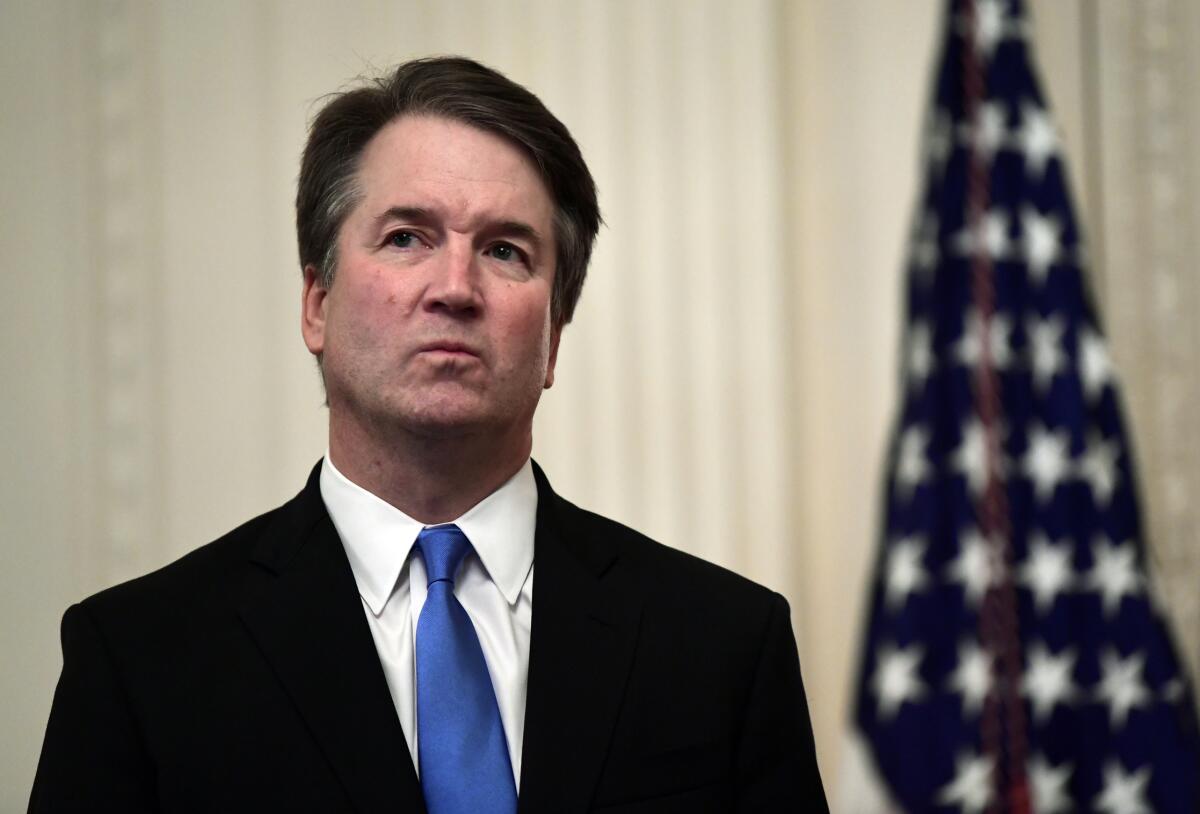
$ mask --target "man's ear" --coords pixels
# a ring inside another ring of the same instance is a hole
[[[546,376],[543,388],[548,389],[554,384],[554,373],[559,345],[561,337],[562,329],[562,325],[552,326]]]
[[[323,352],[325,336],[326,306],[328,290],[321,281],[321,276],[317,269],[310,264],[304,268],[304,279],[302,293],[301,329],[306,346],[312,354],[319,355]]]

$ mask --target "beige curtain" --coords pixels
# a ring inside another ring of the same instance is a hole
[[[900,265],[916,186],[917,139],[941,3],[825,0],[619,0],[299,1],[20,0],[0,6],[0,253],[7,293],[3,335],[5,487],[0,492],[0,633],[9,668],[0,681],[0,810],[23,807],[60,662],[56,621],[70,601],[167,562],[293,494],[324,447],[324,414],[315,370],[297,336],[298,286],[290,203],[306,121],[319,97],[359,74],[425,53],[465,53],[494,65],[539,93],[576,134],[599,182],[606,224],[577,318],[564,337],[556,385],[539,411],[535,453],[563,494],[676,546],[726,565],[783,592],[791,600],[824,774],[832,790],[862,601],[875,542],[880,468],[893,407]],[[1132,414],[1153,538],[1189,654],[1197,655],[1198,511],[1190,497],[1200,483],[1200,443],[1190,409],[1200,395],[1194,314],[1200,286],[1189,264],[1196,224],[1195,65],[1200,23],[1187,0],[1096,2],[1035,2],[1038,43],[1092,240],[1096,274]]]

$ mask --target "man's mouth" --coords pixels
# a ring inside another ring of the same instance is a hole
[[[479,351],[472,346],[465,343],[450,341],[435,341],[420,347],[419,353],[441,354],[465,358],[469,357],[476,358],[480,357]]]

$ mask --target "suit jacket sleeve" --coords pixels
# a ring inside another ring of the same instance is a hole
[[[133,813],[155,811],[153,767],[114,664],[99,628],[84,605],[73,605],[63,616],[61,631],[64,665],[55,693],[30,803],[29,812],[121,811]]]
[[[785,598],[776,594],[768,621],[749,699],[738,750],[737,769],[739,789],[737,811],[742,812],[777,812],[784,811],[829,812],[818,769],[808,710],[800,672],[798,655],[791,627],[789,608]]]

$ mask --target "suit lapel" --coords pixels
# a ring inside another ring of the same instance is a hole
[[[345,553],[320,496],[317,466],[304,490],[282,513],[275,527],[265,532],[253,558],[262,575],[247,588],[240,611],[243,621],[311,731],[357,809],[364,812],[425,811],[414,767],[398,720]]]
[[[589,809],[606,755],[634,653],[641,607],[641,586],[629,576],[612,546],[588,536],[580,510],[556,496],[535,464],[539,493],[535,554],[535,580],[519,809],[522,814],[544,810],[564,814]]]

